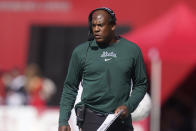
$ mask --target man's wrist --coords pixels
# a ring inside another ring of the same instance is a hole
[[[133,112],[132,109],[133,111],[132,106],[129,106],[131,105],[127,102],[124,104],[122,104],[128,108],[128,112],[129,114]]]
[[[64,126],[69,126],[69,123],[66,121],[62,122],[59,122],[59,127]]]
[[[71,131],[71,129],[69,125],[65,126],[64,124],[62,127],[61,125],[58,129],[58,131]]]

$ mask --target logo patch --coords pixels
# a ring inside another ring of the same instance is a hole
[[[103,51],[103,52],[100,57],[112,57],[116,58],[117,57],[116,53],[112,52]]]
[[[104,51],[103,52],[100,57],[105,58],[104,61],[106,62],[112,60],[112,59],[117,57],[116,53],[112,52],[114,51],[110,52]]]

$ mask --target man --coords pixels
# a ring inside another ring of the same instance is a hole
[[[123,110],[122,115],[121,113],[120,118],[115,121],[108,130],[111,131],[131,131],[133,130],[131,117],[130,113],[132,113],[144,96],[146,92],[147,84],[147,79],[142,54],[139,47],[135,44],[123,38],[115,36],[116,22],[116,18],[114,13],[111,9],[107,8],[97,8],[90,13],[89,18],[89,26],[90,30],[89,41],[82,44],[75,48],[71,58],[67,76],[65,82],[60,104],[59,131],[69,131],[71,130],[68,122],[70,115],[71,110],[73,107],[76,97],[79,83],[82,80],[83,91],[81,99],[81,102],[76,105],[76,108],[85,107],[84,121],[82,121],[82,125],[79,127],[84,131],[96,131],[105,119],[109,113],[117,113],[121,110]],[[133,83],[133,90],[130,96],[131,84],[131,80]]]

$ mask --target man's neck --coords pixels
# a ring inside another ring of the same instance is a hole
[[[121,38],[117,36],[113,36],[112,39],[111,39],[107,42],[102,43],[98,43],[99,47],[104,48],[105,48],[114,44],[119,41],[119,38]]]
[[[108,42],[109,44],[107,45],[112,45],[118,42],[120,37],[119,36],[115,36],[110,40],[112,41]]]

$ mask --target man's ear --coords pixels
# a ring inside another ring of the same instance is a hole
[[[115,31],[116,27],[116,25],[112,25],[112,31]]]

